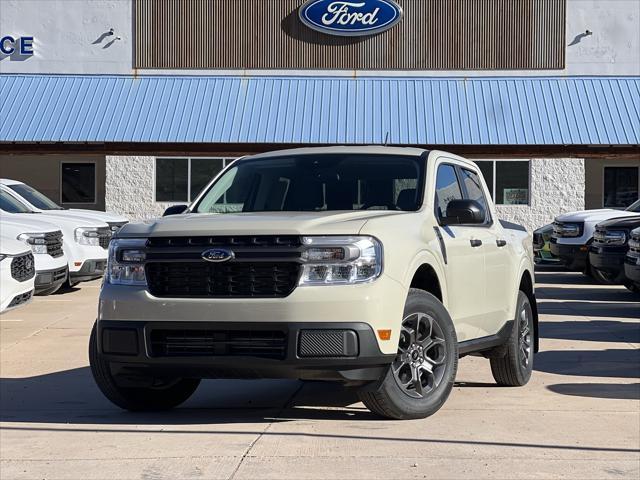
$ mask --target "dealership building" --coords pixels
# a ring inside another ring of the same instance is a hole
[[[501,216],[534,229],[552,220],[557,213],[587,208],[623,208],[639,197],[640,167],[640,0],[0,0],[0,176],[25,181],[65,207],[108,209],[138,220],[159,216],[168,205],[189,202],[217,172],[234,159],[251,153],[303,146],[388,144],[447,150],[473,159],[481,167]]]

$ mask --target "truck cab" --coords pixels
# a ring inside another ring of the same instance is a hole
[[[433,414],[442,406],[453,386],[459,356],[472,354],[487,357],[499,385],[525,385],[530,378],[537,344],[537,313],[534,290],[532,238],[523,227],[499,219],[481,174],[474,163],[446,152],[386,147],[330,147],[281,151],[246,157],[231,164],[207,186],[191,205],[172,209],[172,214],[149,224],[128,224],[118,231],[110,245],[107,273],[100,297],[99,313],[89,346],[92,371],[100,389],[115,405],[134,410],[173,408],[191,395],[202,378],[294,378],[338,381],[358,389],[367,408],[389,418],[420,418]]]

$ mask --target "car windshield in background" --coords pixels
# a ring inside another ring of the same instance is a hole
[[[628,207],[626,210],[629,211],[637,213],[640,213],[640,199],[638,199],[638,200]]]
[[[237,162],[220,177],[199,201],[193,211],[199,213],[217,213],[282,211],[301,212],[367,210],[414,211],[420,208],[422,199],[425,158],[415,156],[372,155],[360,154],[329,154],[325,155],[307,155],[241,160]]]
[[[13,197],[8,193],[4,191],[0,190],[0,210],[10,213],[31,213],[33,212],[23,204]]]
[[[17,193],[38,209],[45,210],[60,210],[63,208],[35,189],[25,184],[13,184],[8,186],[9,188]]]

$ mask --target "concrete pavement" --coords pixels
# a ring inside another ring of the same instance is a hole
[[[336,478],[640,478],[640,299],[620,287],[591,286],[579,273],[538,273],[538,296],[542,325],[541,353],[536,357],[533,381],[524,388],[500,388],[494,384],[487,360],[471,357],[462,359],[455,389],[444,409],[429,419],[405,422],[380,420],[366,410],[352,391],[321,382],[207,380],[184,406],[169,413],[135,414],[121,411],[104,399],[93,383],[87,361],[87,341],[95,313],[99,283],[84,284],[73,292],[36,299],[30,306],[0,315],[0,478],[125,479],[222,478],[226,479],[287,478],[303,479]]]

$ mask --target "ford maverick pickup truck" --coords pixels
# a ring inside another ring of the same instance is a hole
[[[149,224],[126,224],[110,243],[107,273],[100,295],[99,313],[90,341],[90,366],[100,390],[115,404],[128,410],[158,410],[171,408],[187,400],[203,378],[289,378],[338,381],[359,390],[361,400],[372,412],[395,419],[423,418],[436,412],[445,402],[453,386],[459,357],[471,354],[488,358],[494,378],[500,385],[521,386],[531,377],[538,329],[534,283],[532,238],[522,226],[499,220],[482,175],[474,163],[446,152],[393,147],[330,147],[281,151],[237,159],[209,184],[190,206],[172,206],[163,218]]]

